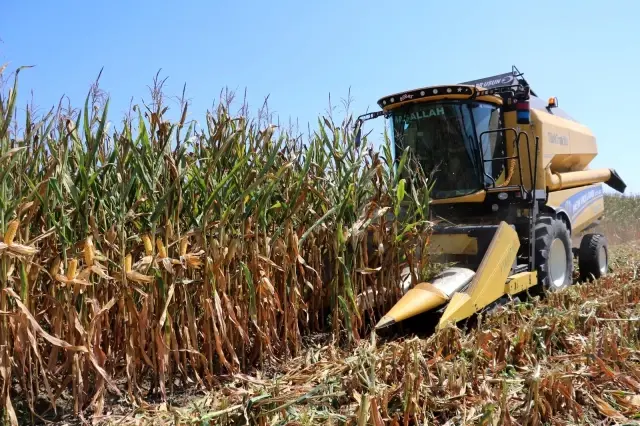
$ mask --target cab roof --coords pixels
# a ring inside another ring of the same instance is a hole
[[[524,78],[522,74],[514,65],[511,72],[486,77],[457,84],[425,87],[389,95],[379,99],[377,103],[383,109],[387,108],[392,105],[408,101],[422,99],[427,99],[435,97],[454,99],[469,99],[478,88],[490,90],[505,87],[513,86],[517,84],[528,85],[529,89],[531,106],[534,109],[547,111],[553,114],[572,121],[578,122],[566,112],[560,108],[554,108],[552,113],[546,108],[546,104],[533,90]]]
[[[521,74],[514,65],[512,72],[487,77],[452,85],[431,86],[415,89],[386,96],[378,100],[378,105],[382,108],[386,108],[391,105],[410,100],[426,99],[437,96],[440,97],[444,96],[454,99],[467,98],[473,95],[477,88],[490,89],[513,86],[519,84],[529,85]],[[530,89],[530,93],[533,97],[537,97],[534,91]]]

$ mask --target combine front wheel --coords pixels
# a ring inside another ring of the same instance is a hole
[[[538,273],[538,280],[543,290],[556,291],[560,290],[572,284],[573,264],[573,258],[569,230],[564,221],[556,216],[540,216],[536,225],[535,234],[536,239],[535,262]]]

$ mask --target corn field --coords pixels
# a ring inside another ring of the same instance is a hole
[[[603,222],[603,229],[610,243],[622,243],[640,240],[640,194],[635,194],[631,195],[605,194],[605,204],[606,216]]]
[[[392,159],[389,140],[378,153],[363,143],[356,147],[353,122],[349,117],[337,125],[331,117],[320,117],[316,131],[304,138],[249,117],[246,108],[232,114],[232,102],[222,102],[207,115],[203,131],[187,120],[189,106],[183,101],[177,122],[168,121],[161,82],[155,80],[149,105],[137,105],[110,129],[109,100],[95,83],[80,111],[61,105],[38,117],[28,105],[23,121],[17,123],[18,71],[11,79],[3,78],[0,103],[0,287],[0,397],[6,422],[17,424],[13,401],[20,398],[32,409],[40,394],[52,405],[65,393],[72,395],[75,413],[102,412],[107,395],[119,395],[135,402],[153,395],[163,398],[176,386],[212,387],[224,375],[272,365],[299,354],[305,333],[329,330],[337,342],[354,345],[367,329],[366,317],[379,318],[398,295],[394,291],[402,267],[413,262],[412,253],[426,243],[428,189],[418,190],[408,182],[426,177],[408,168],[410,158]],[[360,293],[372,290],[377,308],[362,309]]]

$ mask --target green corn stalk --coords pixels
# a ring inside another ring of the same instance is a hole
[[[81,244],[92,235],[99,263],[104,265],[108,280],[93,273],[86,278],[90,285],[80,293],[43,271],[30,283],[28,263],[16,263],[20,295],[41,321],[54,317],[47,329],[57,338],[76,345],[97,345],[106,356],[107,374],[126,375],[135,394],[141,374],[150,373],[156,387],[160,386],[158,353],[170,353],[165,382],[173,383],[178,373],[203,382],[236,363],[234,357],[243,353],[242,366],[299,350],[299,334],[307,334],[330,313],[334,322],[334,332],[353,341],[362,330],[362,317],[356,296],[371,285],[380,291],[391,283],[427,216],[428,192],[417,186],[409,153],[404,155],[396,168],[388,139],[380,153],[357,149],[349,118],[338,124],[322,118],[306,140],[299,135],[270,127],[270,117],[251,119],[243,106],[237,115],[225,101],[207,114],[203,130],[186,121],[188,106],[182,103],[176,121],[163,101],[161,83],[155,82],[151,106],[138,106],[111,131],[111,100],[93,87],[79,113],[62,105],[41,117],[27,113],[23,140],[8,135],[15,123],[16,92],[0,100],[0,163],[0,227],[4,230],[9,220],[19,214],[30,220],[24,222],[20,233],[36,240],[39,251],[32,262],[48,272],[57,257],[66,269],[71,258],[79,260],[78,270],[85,270]],[[152,281],[131,281],[124,272],[130,255],[132,266],[143,262],[145,255],[141,235],[162,239],[169,257],[180,262],[168,271],[153,261],[134,270]],[[49,374],[71,374],[71,354],[44,341],[43,351],[49,356]],[[81,355],[82,383],[89,383],[100,374],[88,355]],[[214,336],[206,306],[217,294],[221,302],[213,307],[222,320]],[[381,256],[366,252],[367,240],[375,229],[386,252]],[[190,266],[179,250],[182,237],[189,241],[188,254],[198,258],[199,267]],[[2,257],[2,289],[6,288],[10,262]],[[160,339],[152,332],[167,307]],[[1,294],[0,310],[14,309]],[[77,330],[101,327],[91,337]],[[45,299],[35,291],[54,295],[54,301]],[[78,396],[79,407],[91,398]],[[3,336],[7,335],[6,320],[2,318]],[[360,271],[380,271],[363,277]],[[102,306],[110,308],[96,318]],[[39,371],[30,364],[24,371]],[[394,212],[391,218],[380,212]]]

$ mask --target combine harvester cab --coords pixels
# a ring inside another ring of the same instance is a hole
[[[438,327],[468,318],[508,295],[515,295],[531,288],[554,291],[572,285],[573,257],[577,254],[581,278],[600,277],[608,271],[608,253],[606,236],[594,232],[604,212],[603,183],[623,194],[626,186],[614,169],[588,169],[597,154],[596,139],[588,128],[573,119],[560,109],[556,97],[545,102],[538,98],[517,68],[513,67],[512,72],[466,83],[426,87],[387,96],[377,102],[383,110],[358,117],[358,127],[366,120],[382,116],[388,117],[396,160],[407,149],[434,180],[429,211],[434,224],[429,251],[432,259],[457,265],[445,270],[431,282],[422,282],[407,291],[377,325],[379,329],[428,311],[442,310]]]

